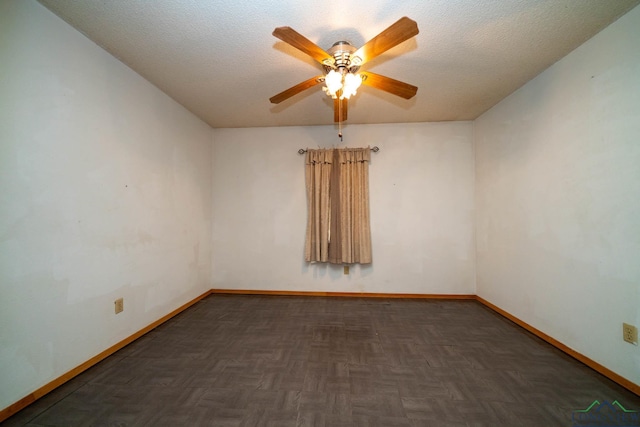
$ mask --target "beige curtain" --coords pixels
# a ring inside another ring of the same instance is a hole
[[[306,175],[308,206],[308,219],[305,252],[305,260],[311,262],[315,261],[340,264],[363,263],[372,263],[369,211],[368,164],[370,160],[370,148],[351,149],[351,148],[327,150],[307,150]]]
[[[341,252],[337,263],[357,263],[366,264],[372,262],[369,211],[369,201],[368,168],[371,150],[366,148],[336,150],[339,154],[339,169],[340,223],[341,227],[340,236],[340,241]]]
[[[313,261],[328,262],[328,253],[330,218],[330,199],[329,194],[333,155],[333,150],[329,149],[309,150],[306,154],[305,171],[308,212],[305,249],[305,260],[309,262]]]

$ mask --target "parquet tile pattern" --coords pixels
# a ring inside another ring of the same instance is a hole
[[[640,410],[640,398],[474,301],[274,296],[211,295],[6,421],[6,426],[270,426],[279,427],[344,426],[416,427],[421,426],[571,426],[571,412],[585,408],[595,400],[620,401],[626,408]]]

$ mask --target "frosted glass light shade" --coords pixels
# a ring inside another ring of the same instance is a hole
[[[337,93],[343,86],[342,81],[342,75],[338,72],[332,69],[325,77],[325,82],[327,89],[327,94],[335,98]]]

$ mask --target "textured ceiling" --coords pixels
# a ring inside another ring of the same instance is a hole
[[[410,83],[420,88],[414,98],[406,100],[369,87],[362,87],[350,102],[348,123],[424,122],[474,119],[636,5],[640,0],[423,0],[401,1],[379,0],[154,0],[39,0],[44,5],[213,127],[241,127],[332,124],[334,106],[318,85],[275,106],[267,100],[272,96],[319,73],[322,69],[315,61],[271,35],[275,27],[290,26],[326,50],[337,40],[348,40],[357,48],[405,15],[416,21],[420,30],[418,35],[364,65],[363,69]]]

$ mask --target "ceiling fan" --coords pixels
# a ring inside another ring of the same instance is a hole
[[[392,48],[418,34],[417,23],[404,16],[358,49],[346,41],[337,41],[327,52],[288,26],[276,28],[273,32],[274,36],[303,52],[319,62],[324,69],[325,74],[312,77],[270,98],[271,103],[277,104],[305,90],[322,83],[327,85],[322,89],[334,99],[334,122],[341,122],[347,119],[348,100],[350,96],[355,94],[361,83],[407,99],[412,98],[417,92],[417,87],[388,77],[368,72],[358,72],[362,65]]]

